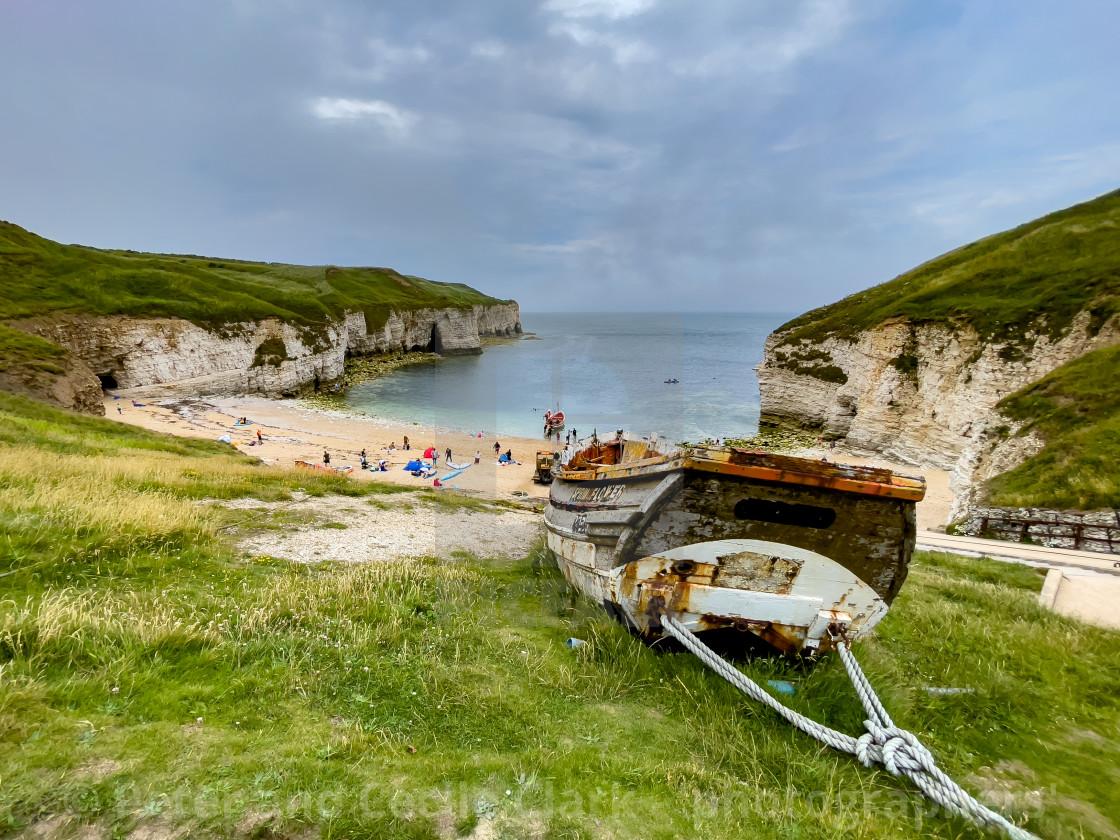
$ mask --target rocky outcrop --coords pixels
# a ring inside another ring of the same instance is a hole
[[[67,349],[73,357],[89,368],[96,388],[146,389],[146,394],[232,395],[236,394],[293,395],[341,377],[347,355],[371,355],[425,349],[444,354],[478,353],[483,336],[520,334],[519,305],[511,302],[490,306],[392,311],[381,325],[371,328],[364,313],[347,313],[344,318],[314,328],[300,327],[274,319],[232,324],[209,328],[181,319],[159,318],[63,316],[12,323],[13,327],[42,336]]]
[[[1082,311],[1065,334],[1055,340],[1044,334],[1027,335],[1020,345],[986,342],[968,325],[918,324],[892,319],[849,340],[836,337],[788,343],[781,331],[769,337],[759,372],[762,424],[806,429],[830,439],[845,438],[848,446],[911,464],[954,471],[954,491],[964,495],[982,479],[1017,465],[1041,448],[1042,442],[1029,436],[1019,439],[1007,434],[1011,424],[994,410],[999,401],[1062,365],[1090,351],[1120,342],[1120,331],[1116,319],[1094,331],[1090,314]]]
[[[7,363],[0,366],[0,390],[31,397],[56,405],[86,413],[103,415],[102,390],[97,378],[85,364],[67,355],[55,364],[33,367]]]

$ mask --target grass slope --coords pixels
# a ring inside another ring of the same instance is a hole
[[[1120,191],[1116,191],[954,250],[892,280],[800,316],[783,326],[786,344],[832,336],[852,337],[891,318],[904,318],[914,323],[931,322],[968,323],[985,339],[1021,343],[1032,326],[1053,336],[1061,335],[1078,312],[1092,307],[1097,328],[1120,309]]]
[[[7,222],[0,222],[0,320],[63,313],[183,318],[207,326],[274,317],[311,329],[349,310],[364,312],[371,329],[384,323],[389,311],[434,307],[463,307],[500,302],[464,285],[434,282],[382,268],[315,267],[105,250],[55,243]]]
[[[0,324],[0,358],[4,361],[5,369],[17,368],[32,374],[38,373],[61,374],[67,351],[47,340]]]
[[[648,650],[570,590],[542,553],[511,563],[463,555],[456,561],[348,566],[300,565],[236,553],[227,530],[247,514],[198,503],[212,497],[281,498],[295,489],[356,494],[355,503],[394,504],[386,488],[264,467],[208,442],[166,438],[0,394],[0,776],[0,831],[52,836],[90,826],[102,836],[171,836],[173,829],[246,837],[641,837],[985,837],[979,830],[943,816],[886,772],[872,772],[802,736],[737,694],[688,655]],[[1042,611],[1035,602],[1041,579],[1034,570],[922,554],[881,630],[857,651],[897,722],[922,735],[950,773],[1050,838],[1111,836],[1120,824],[1120,647],[1115,636]],[[860,732],[862,713],[837,661],[829,659],[809,671],[783,661],[746,665],[754,677],[796,680],[796,708],[845,731]],[[967,687],[975,693],[931,696],[926,685]],[[570,635],[588,642],[574,651],[563,644]]]
[[[1120,509],[1120,389],[1120,345],[1095,351],[1062,366],[1039,381],[1004,399],[998,406],[1003,415],[1023,423],[1020,434],[1036,431],[1048,444],[1041,452],[1014,469],[993,479],[985,490],[991,504],[1014,506],[1042,506],[1063,509]]]

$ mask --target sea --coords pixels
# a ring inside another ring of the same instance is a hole
[[[350,410],[422,427],[522,437],[542,437],[545,411],[563,410],[568,430],[575,429],[580,436],[623,429],[643,434],[653,433],[676,442],[754,435],[759,427],[759,390],[754,368],[761,360],[765,338],[794,314],[702,313],[522,313],[523,338],[488,346],[480,356],[454,356],[401,368],[382,378],[350,388],[346,398]]]

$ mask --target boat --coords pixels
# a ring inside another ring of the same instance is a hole
[[[554,468],[545,520],[548,546],[567,580],[635,632],[654,643],[663,636],[661,617],[668,613],[693,632],[719,639],[722,645],[760,651],[815,655],[869,632],[884,615],[905,581],[916,538],[915,504],[925,496],[925,480],[877,468],[846,465],[725,446],[676,446],[619,431],[602,440],[597,437],[566,446]]]
[[[563,428],[565,424],[565,417],[563,411],[557,411],[557,412],[546,417],[545,422],[545,426],[548,431],[557,431]]]

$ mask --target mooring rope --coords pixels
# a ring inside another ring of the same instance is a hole
[[[937,767],[932,753],[922,745],[913,733],[896,727],[877,696],[845,641],[838,642],[837,650],[868,716],[865,725],[867,732],[858,738],[839,732],[810,719],[786,706],[709,648],[673,616],[661,615],[661,623],[670,634],[714,671],[753,699],[767,706],[804,733],[836,749],[854,755],[867,768],[879,763],[894,775],[907,777],[930,799],[957,815],[970,819],[986,827],[1002,830],[1014,840],[1040,840],[1037,836],[1011,822],[1000,814],[986,807],[965,791]]]

